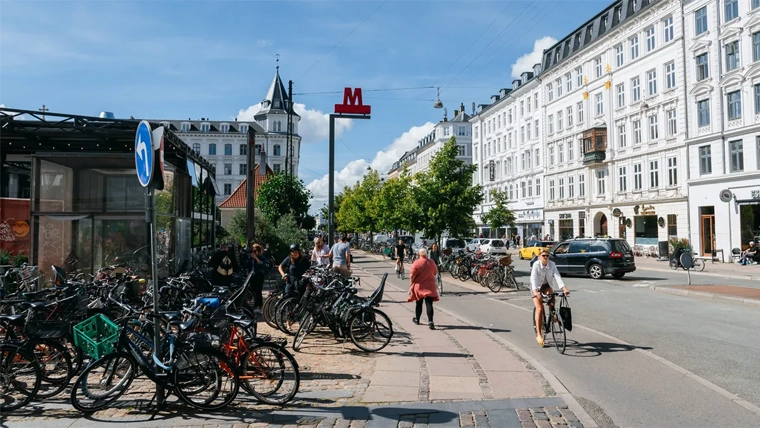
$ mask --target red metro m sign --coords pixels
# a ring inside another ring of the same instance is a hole
[[[343,103],[341,104],[335,104],[335,114],[352,114],[369,115],[371,112],[371,106],[367,105],[363,105],[362,94],[362,88],[356,88],[352,89],[348,87],[344,88]]]

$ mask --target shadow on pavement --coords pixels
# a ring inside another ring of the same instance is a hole
[[[627,345],[619,343],[605,342],[596,342],[582,343],[572,340],[567,340],[567,348],[565,354],[566,355],[574,357],[596,357],[606,353],[627,352],[638,349],[647,350],[652,350],[652,347],[631,345]],[[546,342],[551,345],[551,339]]]
[[[496,333],[502,333],[511,332],[511,330],[507,329],[490,328],[473,326],[463,325],[450,325],[452,326],[444,325],[436,325],[437,329],[444,330],[483,330],[490,331]]]

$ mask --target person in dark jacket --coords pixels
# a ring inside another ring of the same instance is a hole
[[[286,282],[285,291],[285,295],[303,294],[304,291],[298,283],[304,274],[308,271],[311,266],[309,258],[305,257],[301,249],[300,244],[295,243],[290,246],[290,255],[282,261],[278,269],[283,278]],[[298,290],[295,286],[299,285]]]
[[[267,267],[264,261],[263,254],[263,250],[262,246],[258,244],[254,244],[250,254],[253,266],[254,275],[252,279],[254,302],[254,310],[257,314],[261,313],[263,302],[263,286],[267,271]]]
[[[209,266],[213,269],[212,278],[212,283],[221,286],[231,286],[233,272],[239,272],[239,266],[236,259],[232,253],[230,253],[228,245],[223,243],[218,251],[214,253],[209,262]]]

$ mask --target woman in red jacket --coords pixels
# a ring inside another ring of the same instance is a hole
[[[418,325],[422,312],[422,305],[424,300],[426,307],[428,321],[428,325],[431,330],[435,329],[433,318],[433,302],[439,300],[439,296],[436,284],[435,277],[438,272],[436,265],[433,261],[428,259],[428,254],[426,248],[420,248],[418,252],[419,257],[413,264],[410,271],[410,276],[411,284],[409,294],[408,302],[416,302],[415,316],[412,321]]]

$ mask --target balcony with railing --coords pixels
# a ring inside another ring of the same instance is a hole
[[[604,162],[606,158],[607,140],[607,127],[598,127],[584,131],[581,143],[583,150],[583,164],[596,164]]]

